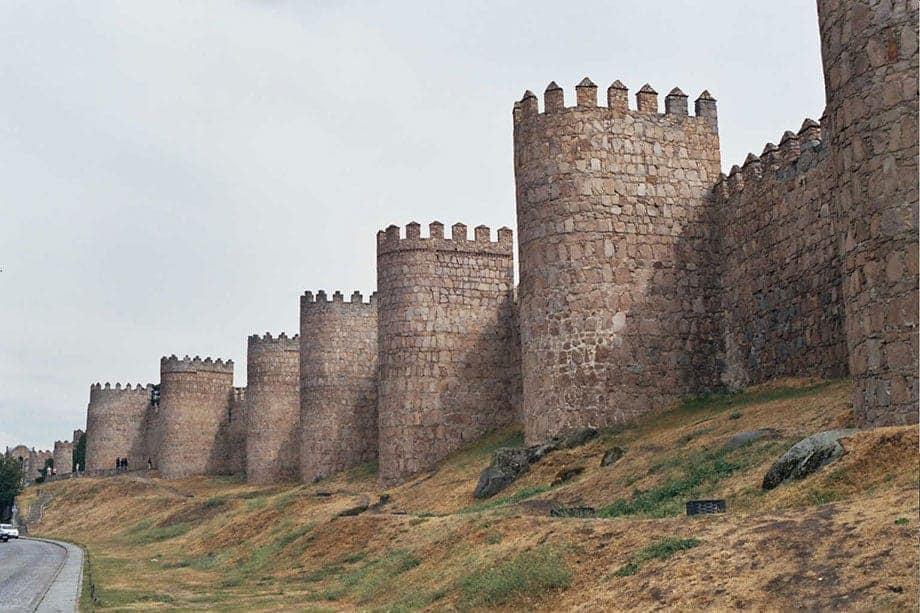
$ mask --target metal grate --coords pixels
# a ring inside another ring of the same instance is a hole
[[[703,514],[726,513],[726,502],[723,498],[718,500],[694,500],[686,502],[686,514],[689,516]]]

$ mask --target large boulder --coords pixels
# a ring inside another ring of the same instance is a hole
[[[593,428],[584,428],[569,432],[564,436],[555,437],[543,444],[524,448],[501,448],[493,452],[491,464],[481,472],[474,494],[475,498],[486,498],[492,496],[506,487],[529,469],[529,465],[540,460],[546,455],[554,451],[576,447],[584,444],[598,436],[598,431]]]
[[[620,459],[625,453],[623,449],[618,446],[614,446],[606,451],[603,456],[601,462],[601,466],[604,467],[611,465]]]
[[[764,478],[762,486],[763,490],[769,490],[788,480],[795,479],[801,479],[813,473],[823,466],[843,455],[846,451],[838,440],[856,433],[856,429],[839,429],[817,433],[798,442],[781,456],[771,467]]]
[[[493,452],[491,464],[481,472],[474,494],[475,498],[486,498],[492,496],[506,487],[529,469],[534,448],[500,448]]]

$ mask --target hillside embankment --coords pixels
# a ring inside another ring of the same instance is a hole
[[[524,444],[520,431],[496,432],[443,462],[437,469],[389,490],[378,489],[374,466],[363,466],[313,485],[249,486],[235,478],[197,478],[174,481],[131,476],[63,481],[28,489],[20,504],[35,502],[39,489],[52,496],[31,533],[81,543],[89,553],[82,607],[87,610],[213,609],[226,610],[555,610],[647,610],[656,608],[917,610],[918,598],[918,479],[920,472],[917,426],[862,431],[842,440],[845,455],[808,478],[763,491],[760,484],[772,462],[795,442],[815,432],[852,426],[848,381],[788,380],[754,388],[740,394],[692,401],[642,422],[606,431],[582,446],[550,453],[508,488],[486,501],[473,499],[472,491],[494,448]],[[685,517],[684,502],[696,498],[725,498],[727,514]],[[738,446],[726,444],[735,434],[767,428],[766,435]],[[553,517],[550,511],[579,514],[575,507],[592,507],[595,517]],[[624,450],[621,459],[601,467],[601,457],[614,446]],[[564,471],[575,476],[553,486]]]

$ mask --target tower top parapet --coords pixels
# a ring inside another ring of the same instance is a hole
[[[220,358],[214,359],[207,357],[203,359],[199,356],[191,358],[187,355],[183,358],[179,358],[174,354],[167,357],[165,356],[161,358],[161,373],[176,372],[210,372],[226,374],[233,374],[233,361],[229,359],[224,361]]]
[[[421,237],[421,226],[416,222],[411,222],[405,226],[405,235],[401,236],[399,227],[393,224],[377,233],[377,251],[378,255],[396,251],[414,251],[425,250],[491,254],[511,257],[513,249],[513,233],[510,228],[502,227],[497,230],[497,241],[491,241],[491,229],[487,226],[481,225],[474,228],[474,238],[470,240],[466,224],[456,222],[451,228],[451,238],[444,238],[444,226],[441,222],[435,221],[429,224],[429,237]]]
[[[530,90],[526,90],[521,100],[514,103],[513,113],[515,125],[537,117],[551,116],[556,113],[571,112],[601,112],[617,116],[689,118],[704,118],[713,122],[717,120],[716,101],[708,91],[704,90],[695,101],[694,108],[695,116],[689,115],[687,104],[688,96],[677,87],[673,88],[665,98],[665,106],[664,113],[658,113],[658,94],[650,84],[646,83],[636,94],[636,109],[630,110],[628,100],[628,89],[620,80],[615,80],[607,89],[607,107],[597,105],[597,86],[586,76],[576,87],[576,107],[565,107],[564,91],[555,81],[551,81],[544,92],[543,113],[540,112],[537,96]]]

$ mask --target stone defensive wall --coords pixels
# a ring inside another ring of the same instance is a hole
[[[917,1],[817,0],[826,94],[826,136],[836,182],[831,201],[839,216],[843,246],[843,290],[850,372],[853,380],[852,400],[857,424],[864,427],[918,422],[918,302],[918,96],[918,6]]]
[[[234,387],[230,400],[228,415],[226,453],[226,464],[224,472],[228,474],[245,474],[247,465],[247,437],[249,425],[248,414],[247,387]]]
[[[103,384],[96,383],[90,386],[90,399],[87,411],[86,471],[115,469],[117,458],[128,458],[129,466],[139,466],[146,462],[146,417],[151,401],[152,384],[123,385],[116,383],[114,387],[107,383]]]
[[[314,298],[313,292],[306,291],[300,298],[300,454],[301,480],[306,483],[363,463],[377,460],[378,441],[377,388],[377,357],[378,327],[376,294],[372,294],[367,303],[360,292],[353,292],[347,302],[339,291],[334,292],[331,301],[321,289]]]
[[[299,388],[300,366],[300,342],[297,334],[290,339],[284,332],[275,338],[268,332],[263,336],[253,335],[248,337],[247,366],[247,385],[246,474],[248,483],[264,484],[298,480],[300,471],[300,396]]]
[[[54,469],[58,475],[65,475],[73,472],[73,454],[74,444],[69,441],[55,441],[53,451]]]
[[[158,469],[165,478],[174,478],[210,474],[222,474],[226,472],[227,445],[226,440],[229,423],[229,409],[233,393],[233,360],[189,358],[180,359],[174,355],[161,358],[159,398],[159,418],[162,423],[162,439],[158,452]]]
[[[732,390],[778,377],[812,375],[831,378],[847,374],[847,355],[844,322],[844,303],[841,284],[841,263],[836,211],[830,204],[835,178],[829,167],[829,151],[822,139],[821,125],[807,118],[798,133],[786,131],[777,145],[768,142],[760,157],[750,153],[742,166],[734,166],[728,178],[723,176],[715,187],[721,248],[722,309],[724,320],[725,368],[722,381]]]
[[[379,474],[382,483],[389,484],[432,467],[439,460],[486,431],[513,421],[511,381],[514,370],[512,344],[513,239],[511,229],[499,228],[496,241],[491,240],[489,227],[477,226],[471,241],[464,223],[452,226],[450,239],[444,237],[444,225],[436,221],[429,225],[429,237],[422,237],[419,224],[411,222],[402,238],[398,226],[391,226],[377,235],[377,261]]]
[[[659,112],[657,93],[647,84],[636,93],[636,109],[628,108],[628,89],[617,80],[607,89],[606,106],[598,106],[596,85],[586,78],[576,86],[576,106],[566,108],[563,91],[554,81],[546,88],[542,113],[536,96],[528,90],[514,108],[514,164],[516,180],[520,278],[519,291],[525,437],[529,445],[578,426],[602,427],[629,420],[684,395],[718,387],[717,365],[722,357],[715,239],[712,229],[712,187],[721,174],[716,102],[705,90],[694,102],[695,116],[688,113],[688,97],[676,87],[664,99],[664,113]]]

